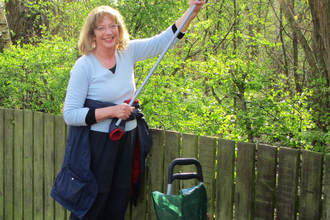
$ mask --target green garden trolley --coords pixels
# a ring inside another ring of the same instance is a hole
[[[170,163],[168,171],[168,180],[167,193],[166,195],[157,191],[153,192],[152,195],[154,203],[154,206],[158,220],[207,220],[207,197],[206,190],[203,184],[203,180],[202,169],[201,165],[197,159],[193,158],[177,158]],[[199,184],[191,188],[187,189],[182,189],[180,195],[171,195],[171,190],[172,182],[177,179],[182,180],[194,179],[195,178],[199,180]],[[173,174],[173,170],[175,165],[190,165],[192,164],[196,165],[197,169],[197,172],[181,173],[177,173]]]

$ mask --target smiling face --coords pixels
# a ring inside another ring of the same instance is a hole
[[[112,21],[109,17],[105,16],[104,16],[103,20],[100,22],[94,31],[94,35],[95,33],[94,39],[96,43],[96,49],[115,49],[118,41],[118,26],[116,26],[116,23]]]

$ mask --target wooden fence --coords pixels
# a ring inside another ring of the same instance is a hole
[[[275,147],[242,142],[235,143],[234,141],[153,129],[151,131],[153,143],[148,160],[148,167],[144,175],[144,180],[140,190],[140,195],[137,207],[129,206],[126,220],[156,220],[151,193],[155,191],[165,192],[167,183],[167,171],[169,163],[175,158],[184,157],[193,157],[198,159],[202,166],[205,186],[207,190],[208,200],[208,213],[216,219],[221,220],[233,220],[267,219],[288,220],[296,219],[303,220],[330,220],[330,155],[294,149]],[[49,196],[54,180],[62,165],[68,128],[65,124],[61,116],[28,111],[5,109],[0,109],[0,220],[60,220],[68,219],[69,213]],[[189,180],[180,182],[176,180],[172,187],[172,194],[178,193],[180,188],[185,188],[195,185],[197,181]],[[181,170],[185,172],[192,171],[193,166],[184,166]]]

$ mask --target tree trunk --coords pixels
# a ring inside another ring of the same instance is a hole
[[[330,80],[330,60],[329,62],[330,56],[330,35],[329,30],[330,20],[329,22],[330,17],[329,12],[330,14],[330,0],[309,0],[309,4],[313,20],[314,33],[313,36],[313,48],[314,54],[317,59],[318,63],[320,67],[322,76],[327,78],[328,83]]]
[[[3,6],[1,0],[0,2],[0,34],[2,35],[0,35],[2,39],[4,44],[4,48],[7,49],[11,49],[10,44],[11,46],[11,39],[8,25],[6,17]]]
[[[318,88],[319,85],[315,85],[316,89],[319,93],[317,97],[318,98],[318,102],[315,109],[319,110],[318,119],[318,126],[320,130],[324,132],[328,132],[328,127],[330,123],[327,115],[330,113],[330,95],[328,89],[330,85],[329,64],[330,64],[329,57],[330,59],[329,44],[330,40],[329,27],[330,23],[328,19],[330,18],[329,15],[330,11],[329,0],[310,0],[309,4],[313,21],[313,25],[314,31],[312,37],[313,41],[313,51],[318,63],[320,70],[320,74],[322,78],[326,79],[326,85],[322,85],[322,87]]]
[[[305,53],[307,61],[309,64],[312,70],[314,76],[318,76],[320,72],[318,66],[313,52],[309,45],[307,40],[302,32],[291,11],[286,1],[287,0],[278,0],[287,20],[288,20],[289,23],[291,27],[295,32],[297,35],[299,41]]]
[[[313,21],[312,45],[313,51],[310,47],[307,40],[303,34],[291,10],[288,6],[286,0],[278,0],[282,9],[285,13],[285,16],[296,35],[305,53],[306,59],[311,69],[312,76],[310,78],[309,87],[313,94],[310,98],[312,104],[314,120],[320,132],[328,132],[330,123],[329,117],[327,116],[330,112],[330,95],[328,89],[330,84],[329,69],[329,54],[330,56],[329,47],[330,38],[329,29],[329,15],[330,11],[329,0],[309,0],[309,4]],[[313,144],[323,145],[322,140],[315,140]]]
[[[14,45],[17,41],[21,41],[23,43],[31,43],[31,39],[36,36],[42,39],[42,33],[43,25],[47,25],[45,26],[48,27],[49,23],[48,19],[45,13],[43,13],[43,8],[39,8],[37,9],[33,8],[34,6],[38,7],[38,0],[33,3],[33,4],[25,2],[24,0],[7,0],[5,4],[5,9],[8,13],[7,17],[8,25],[11,31],[15,33],[11,39]],[[25,5],[30,4],[29,7]],[[28,8],[31,7],[32,9]],[[47,6],[50,7],[52,6]]]
[[[15,45],[16,40],[21,40],[21,38],[24,43],[25,41],[24,37],[27,35],[32,37],[31,32],[33,29],[30,25],[29,27],[23,22],[25,22],[28,9],[24,7],[24,2],[22,1],[14,0],[10,0],[5,3],[5,8],[8,13],[7,17],[8,23],[9,28],[15,33],[12,37],[12,40]]]
[[[293,55],[293,72],[295,85],[296,91],[296,93],[301,94],[302,92],[302,84],[300,84],[300,78],[298,74],[298,40],[296,32],[293,29],[292,33],[292,37]],[[291,2],[293,12],[292,10],[293,15],[294,13],[295,1],[293,0]]]
[[[302,92],[302,82],[300,85],[300,78],[298,74],[298,41],[296,33],[293,31],[293,64],[293,69],[294,79],[295,83],[296,93],[301,94]]]
[[[286,47],[283,36],[283,31],[284,29],[282,19],[283,21],[282,17],[283,11],[284,10],[280,9],[280,32],[279,30],[280,39],[282,47],[283,57],[284,61],[283,59],[284,64],[283,69],[284,67],[284,72],[287,78],[289,77],[289,69],[287,56]]]

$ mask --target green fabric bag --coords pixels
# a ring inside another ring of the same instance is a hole
[[[183,189],[180,195],[166,195],[157,191],[152,193],[154,204],[154,206],[158,220],[207,220],[207,197],[206,190],[203,184],[201,182],[200,184],[191,188],[187,189]]]

